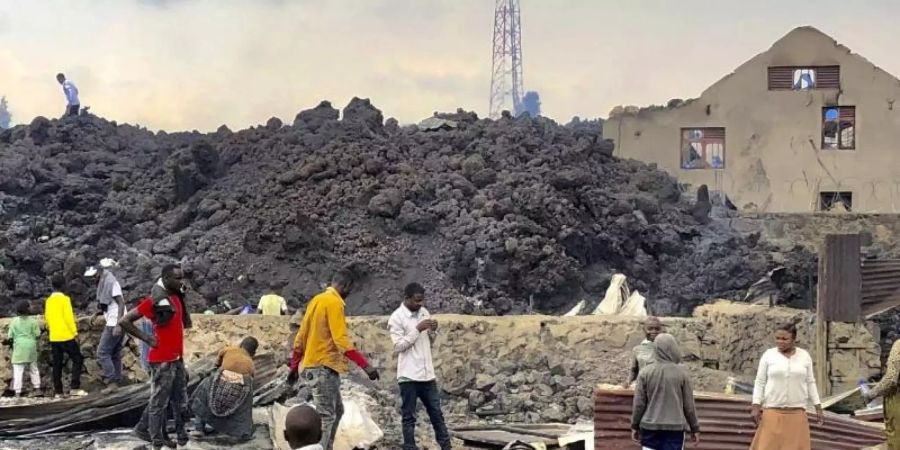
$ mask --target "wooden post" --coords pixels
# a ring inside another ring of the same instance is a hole
[[[825,319],[825,315],[822,308],[817,308],[816,324],[815,329],[815,348],[813,358],[816,382],[821,396],[823,397],[831,395],[831,387],[830,372],[828,354],[828,348],[829,322]]]
[[[859,234],[832,234],[826,236],[819,253],[816,311],[815,348],[813,357],[817,384],[822,395],[831,395],[831,385],[828,350],[829,324],[833,322],[845,322],[854,323],[859,320],[861,313],[861,279],[860,252],[861,240]]]

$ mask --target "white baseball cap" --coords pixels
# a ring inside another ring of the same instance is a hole
[[[104,269],[112,267],[117,267],[119,263],[111,258],[102,258],[99,263],[100,268],[104,268]],[[84,274],[85,277],[91,277],[95,276],[98,272],[97,266],[91,266],[87,268]]]

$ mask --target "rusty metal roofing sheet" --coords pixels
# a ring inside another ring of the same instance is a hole
[[[38,435],[53,432],[98,429],[109,427],[112,422],[121,427],[121,422],[132,419],[136,422],[147,403],[150,393],[149,383],[142,383],[123,387],[111,392],[94,392],[85,397],[68,399],[63,401],[28,405],[9,406],[0,408],[0,440]],[[254,379],[256,385],[255,396],[267,387],[266,383],[273,380],[283,362],[278,355],[269,353],[254,356],[256,371]],[[187,369],[191,375],[188,384],[188,392],[192,391],[200,382],[201,377],[215,369],[215,356],[210,355],[192,363]]]
[[[891,309],[900,305],[900,259],[882,259],[878,260],[863,260],[861,267],[861,295],[862,313],[864,317],[868,318]]]
[[[749,414],[750,404],[749,397],[720,394],[696,393],[695,398],[701,429],[701,443],[690,448],[714,450],[748,449],[751,443],[756,429]],[[616,390],[598,388],[595,392],[594,422],[595,426],[595,448],[606,450],[636,450],[640,447],[630,439],[630,425],[632,409],[633,391],[621,389]],[[883,443],[883,432],[878,426],[828,413],[825,424],[821,426],[811,420],[812,450],[855,450]]]
[[[853,323],[859,320],[861,313],[860,289],[861,283],[860,249],[861,239],[859,234],[830,234],[825,237],[825,241],[819,254],[818,276],[819,274],[817,308],[823,319],[827,321],[848,322]]]

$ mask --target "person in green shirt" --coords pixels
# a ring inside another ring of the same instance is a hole
[[[13,366],[13,389],[17,398],[21,395],[24,374],[26,367],[30,367],[30,375],[34,394],[38,393],[40,389],[40,375],[37,363],[37,340],[40,335],[40,328],[38,322],[31,314],[30,304],[26,301],[21,301],[16,306],[17,316],[10,322],[8,338],[12,343],[13,349],[11,359]]]

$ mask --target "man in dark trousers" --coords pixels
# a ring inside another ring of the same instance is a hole
[[[81,389],[80,381],[83,365],[83,359],[77,337],[78,332],[76,318],[73,311],[70,297],[64,293],[66,289],[66,281],[62,275],[56,275],[51,280],[53,291],[45,302],[44,318],[49,334],[52,358],[52,376],[55,398],[62,398],[63,394],[62,374],[63,370],[64,356],[67,354],[72,363],[70,396],[84,396],[88,394]]]
[[[684,446],[684,435],[686,431],[690,432],[694,443],[699,443],[699,425],[694,404],[692,384],[689,375],[679,364],[681,360],[681,352],[675,339],[671,334],[663,333],[655,337],[656,362],[640,371],[636,384],[633,405],[632,430],[632,439],[640,444],[644,449],[657,450],[682,450]]]
[[[125,332],[147,343],[151,348],[148,355],[151,375],[151,390],[149,403],[134,431],[136,435],[150,442],[155,450],[164,447],[175,448],[176,443],[169,438],[165,431],[167,412],[170,408],[174,415],[178,445],[186,445],[188,441],[185,425],[187,398],[186,390],[187,376],[183,359],[183,330],[191,326],[189,314],[184,305],[183,269],[176,265],[168,265],[162,268],[162,276],[151,291],[151,295],[140,303],[137,308],[127,313],[123,318],[121,326]],[[142,317],[149,319],[153,327],[153,334],[149,335],[138,329],[134,323]]]
[[[370,380],[379,380],[379,374],[353,346],[347,330],[344,308],[344,299],[350,295],[359,278],[358,270],[351,267],[344,267],[335,274],[329,287],[323,292],[315,296],[308,304],[295,340],[292,355],[289,382],[297,381],[299,367],[302,361],[304,380],[311,388],[314,403],[322,418],[322,437],[321,444],[324,450],[332,450],[337,428],[344,411],[340,391],[341,380],[340,375],[349,372],[350,359],[366,372]]]
[[[451,441],[441,409],[440,394],[436,381],[431,349],[433,339],[437,329],[437,323],[424,306],[425,300],[425,290],[419,283],[409,283],[404,290],[404,300],[388,321],[388,325],[395,352],[398,356],[398,365],[397,374],[401,397],[403,450],[414,450],[418,448],[415,441],[416,412],[418,401],[422,402],[433,426],[436,438],[441,450],[451,450]]]

